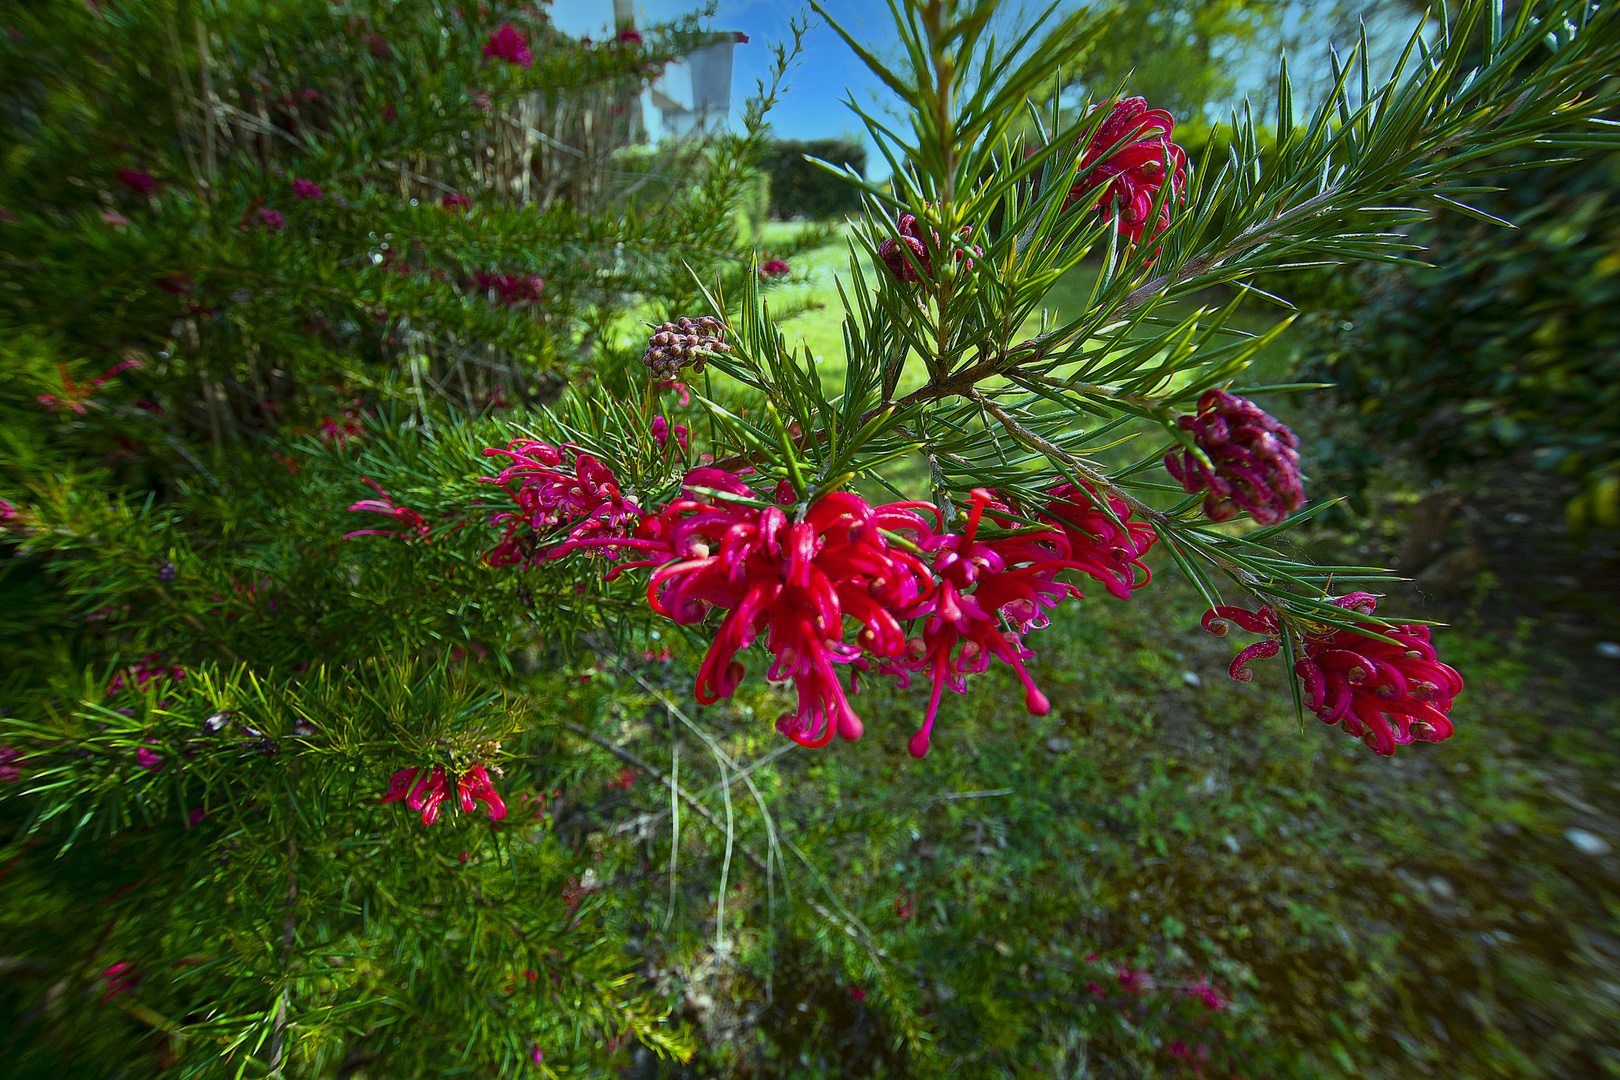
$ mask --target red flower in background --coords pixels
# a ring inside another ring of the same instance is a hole
[[[391,517],[406,527],[400,530],[361,529],[345,534],[341,539],[348,540],[356,536],[369,535],[396,537],[406,539],[430,539],[430,527],[424,518],[411,508],[394,505],[390,496],[377,484],[366,477],[362,477],[362,482],[372,487],[381,498],[377,500],[362,500],[347,507],[351,512],[368,511]]]
[[[773,258],[761,265],[759,269],[762,276],[769,278],[784,276],[791,273],[791,268],[787,262],[778,258]]]
[[[620,44],[630,44],[639,46],[643,44],[643,37],[638,31],[632,28],[626,28],[619,32],[616,39]]]
[[[474,204],[473,198],[465,194],[454,193],[443,196],[440,203],[444,208],[458,210],[471,208]]]
[[[539,301],[544,285],[543,279],[537,275],[501,274],[479,271],[474,273],[474,282],[478,289],[494,294],[495,299],[504,306],[512,306],[518,303]]]
[[[142,171],[126,168],[118,171],[117,175],[121,183],[133,193],[139,196],[149,196],[155,188],[156,182],[153,177]]]
[[[1447,716],[1464,683],[1456,670],[1438,661],[1427,626],[1355,624],[1360,631],[1344,629],[1304,634],[1294,670],[1305,692],[1306,703],[1324,723],[1337,725],[1381,756],[1392,754],[1397,746],[1419,741],[1438,742],[1450,737],[1455,729]],[[1273,657],[1281,651],[1282,626],[1270,606],[1255,611],[1220,605],[1204,615],[1203,628],[1219,635],[1227,633],[1229,620],[1247,631],[1270,635],[1240,652],[1230,667],[1232,678],[1248,683],[1253,677],[1247,666],[1253,660]],[[1331,601],[1344,610],[1370,614],[1376,608],[1376,597],[1359,591]],[[1386,641],[1365,634],[1382,634]]]
[[[383,803],[405,800],[410,808],[421,812],[423,825],[432,825],[437,821],[445,801],[454,790],[457,805],[464,814],[474,812],[477,802],[483,802],[490,821],[506,817],[506,806],[495,790],[487,772],[482,765],[473,765],[463,772],[453,785],[444,767],[436,766],[431,770],[416,768],[400,770],[391,777],[389,788],[382,798]]]
[[[324,198],[324,191],[315,182],[302,178],[295,178],[291,180],[290,185],[295,195],[300,199],[317,200]]]
[[[1104,188],[1097,209],[1102,221],[1117,221],[1120,232],[1135,243],[1149,227],[1153,204],[1167,180],[1173,185],[1156,220],[1151,223],[1153,235],[1169,226],[1171,204],[1180,201],[1185,194],[1187,158],[1185,151],[1171,140],[1175,121],[1167,111],[1148,109],[1144,97],[1131,97],[1118,102],[1093,133],[1082,155],[1076,180],[1064,204],[1064,209],[1093,195],[1099,187]]]
[[[530,67],[532,62],[532,52],[523,34],[510,24],[505,24],[491,34],[489,40],[483,47],[483,55],[487,57],[496,57],[526,68]]]

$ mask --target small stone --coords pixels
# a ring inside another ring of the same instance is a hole
[[[1444,902],[1450,902],[1456,899],[1456,890],[1448,880],[1438,875],[1430,877],[1427,883],[1430,891],[1436,898]]]
[[[1572,827],[1565,830],[1564,836],[1583,854],[1595,857],[1601,857],[1610,854],[1612,849],[1610,844],[1602,837],[1588,831]]]
[[[1202,686],[1202,678],[1196,673],[1190,670],[1184,672],[1182,678],[1185,685],[1192,688],[1196,688]]]
[[[1594,646],[1594,650],[1597,655],[1606,659],[1620,659],[1620,643],[1604,641],[1598,643]]]
[[[1235,836],[1229,834],[1224,837],[1222,843],[1231,854],[1238,855],[1241,851],[1241,846]]]
[[[1073,747],[1073,740],[1065,736],[1058,735],[1047,739],[1046,747],[1050,753],[1061,754],[1069,752]]]

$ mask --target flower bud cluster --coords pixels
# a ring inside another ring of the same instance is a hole
[[[707,315],[696,318],[682,317],[655,327],[643,356],[643,362],[657,379],[677,379],[683,367],[690,366],[694,373],[700,373],[709,357],[732,351],[722,338],[726,328],[719,319]]]
[[[1148,228],[1155,235],[1169,226],[1171,204],[1182,201],[1187,183],[1187,156],[1183,148],[1171,141],[1175,120],[1166,110],[1149,110],[1145,98],[1132,96],[1115,104],[1087,142],[1073,187],[1065,201],[1064,208],[1090,198],[1099,187],[1106,187],[1096,207],[1102,221],[1116,221],[1120,232],[1135,243]],[[1152,220],[1153,206],[1166,182],[1172,185],[1156,219]]]
[[[1439,742],[1450,737],[1455,729],[1447,716],[1464,685],[1458,671],[1438,661],[1427,626],[1358,623],[1355,629],[1332,629],[1304,634],[1295,667],[1307,704],[1325,724],[1336,724],[1382,757],[1394,753],[1395,747],[1416,741]],[[1231,623],[1269,637],[1241,651],[1230,666],[1232,678],[1248,683],[1253,677],[1247,666],[1253,660],[1270,658],[1281,652],[1282,625],[1272,608],[1263,606],[1256,611],[1220,605],[1204,615],[1204,629],[1223,636]],[[1371,593],[1357,592],[1333,599],[1333,604],[1348,611],[1371,615],[1378,601]]]
[[[1166,469],[1188,494],[1205,491],[1204,512],[1211,521],[1223,521],[1248,512],[1260,525],[1275,525],[1305,502],[1299,467],[1298,438],[1290,429],[1250,401],[1219,389],[1208,390],[1200,397],[1197,415],[1178,417],[1178,426],[1189,433],[1204,459],[1191,450],[1169,452],[1164,460]]]
[[[921,226],[915,216],[905,212],[898,219],[898,236],[888,238],[881,242],[878,249],[878,256],[893,277],[903,284],[915,284],[924,280],[932,281],[936,275]],[[967,242],[972,234],[972,226],[964,226],[958,231],[961,241],[956,252],[958,260],[971,269],[974,256],[982,257],[982,249]],[[940,249],[940,238],[937,231],[929,229],[935,251]]]

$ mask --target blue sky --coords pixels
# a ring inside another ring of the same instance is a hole
[[[860,122],[841,102],[849,95],[870,106],[886,91],[833,31],[817,19],[805,38],[799,64],[789,76],[788,90],[769,118],[777,135],[783,138],[813,138],[863,134]],[[810,11],[789,0],[722,0],[710,25],[717,30],[744,32],[752,40],[734,51],[734,116],[744,99],[752,95],[757,81],[768,77],[772,61],[771,42],[789,40],[789,20]],[[824,6],[864,43],[885,50],[891,37],[888,5],[867,0],[826,0]],[[554,21],[563,32],[600,37],[612,21],[612,0],[555,0],[550,9]],[[640,0],[635,4],[638,25],[650,25],[677,17],[699,6],[689,0]]]

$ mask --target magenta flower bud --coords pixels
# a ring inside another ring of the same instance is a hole
[[[1184,149],[1170,140],[1175,121],[1167,111],[1148,109],[1144,97],[1132,97],[1118,102],[1094,132],[1083,153],[1075,181],[1063,209],[1091,197],[1099,187],[1107,186],[1096,207],[1102,221],[1117,221],[1120,232],[1135,243],[1150,226],[1154,235],[1170,225],[1170,207],[1185,195],[1187,159]],[[1156,221],[1149,221],[1154,203],[1167,179],[1173,184]],[[1171,170],[1167,177],[1165,166],[1167,159]]]
[[[899,235],[883,240],[878,247],[878,257],[897,281],[907,284],[915,284],[924,279],[932,280],[935,274],[920,225],[915,216],[909,213],[902,213],[898,220]],[[972,267],[972,256],[982,256],[982,249],[966,244],[972,233],[971,226],[965,226],[958,232],[961,239],[956,252],[958,260],[968,267]],[[935,250],[940,248],[940,237],[931,229]]]
[[[1191,450],[1168,452],[1164,467],[1188,494],[1205,491],[1204,512],[1211,521],[1225,521],[1246,512],[1262,525],[1275,525],[1305,503],[1299,468],[1298,438],[1290,429],[1250,401],[1213,388],[1201,396],[1196,416],[1182,415],[1176,421],[1208,459],[1208,464]]]

